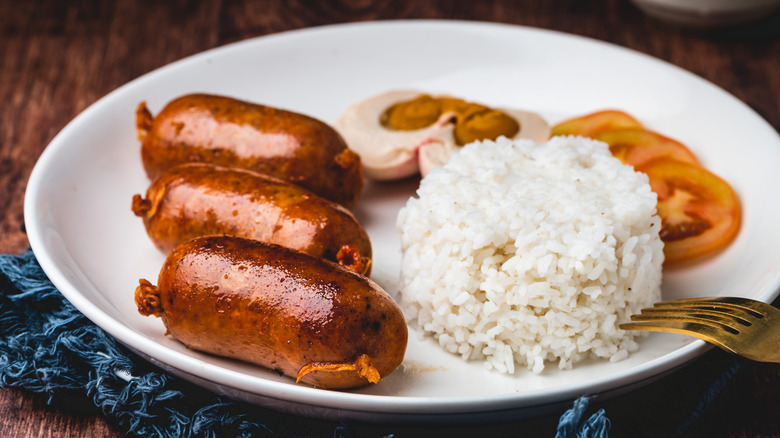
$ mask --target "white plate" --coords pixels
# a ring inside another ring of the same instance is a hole
[[[551,365],[539,376],[522,369],[513,376],[502,375],[443,352],[434,342],[412,333],[404,365],[378,384],[354,391],[328,391],[297,384],[264,369],[192,352],[165,335],[161,320],[138,315],[132,297],[139,277],[155,280],[164,257],[151,245],[140,220],[130,212],[131,195],[144,192],[148,183],[141,165],[134,125],[134,109],[144,99],[155,113],[170,99],[189,92],[221,93],[305,113],[331,123],[353,102],[390,90],[412,88],[450,94],[493,105],[537,111],[550,122],[607,107],[626,109],[651,127],[688,144],[708,168],[731,182],[741,198],[745,224],[735,243],[717,257],[689,269],[665,273],[663,296],[738,295],[768,301],[776,297],[780,276],[780,210],[775,200],[780,199],[780,137],[766,122],[730,94],[679,68],[616,46],[550,31],[494,24],[436,21],[400,21],[331,26],[279,34],[229,45],[176,62],[133,81],[102,98],[67,125],[43,153],[30,178],[25,202],[25,218],[30,244],[47,275],[75,307],[123,343],[164,368],[211,389],[276,409],[319,417],[379,421],[484,421],[512,415],[514,419],[547,411],[584,394],[616,395],[648,382],[695,358],[707,349],[704,343],[685,336],[654,334],[643,340],[640,351],[620,363],[588,362],[564,372]],[[395,294],[401,251],[394,225],[397,210],[414,191],[416,183],[369,185],[356,211],[371,235],[375,252],[374,279]]]

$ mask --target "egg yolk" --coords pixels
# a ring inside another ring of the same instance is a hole
[[[383,112],[380,118],[381,125],[389,129],[396,130],[414,130],[423,128],[431,125],[438,120],[443,111],[442,100],[434,98],[428,95],[421,95],[411,100],[397,103],[392,105]]]
[[[455,126],[454,135],[456,144],[463,145],[474,141],[487,139],[494,140],[502,135],[512,139],[520,130],[519,122],[501,111],[460,99],[447,97],[436,98],[423,94],[413,99],[394,104],[385,110],[380,117],[380,124],[387,129],[405,131],[425,128],[437,122],[443,114],[452,114],[452,122]]]

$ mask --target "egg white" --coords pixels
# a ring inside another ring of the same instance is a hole
[[[385,110],[396,103],[413,99],[424,93],[418,91],[408,90],[406,91],[392,91],[367,99],[349,107],[335,123],[334,127],[344,138],[349,148],[359,154],[367,177],[377,180],[393,180],[405,178],[420,173],[423,177],[431,170],[446,163],[451,155],[459,148],[454,139],[454,124],[450,122],[454,114],[444,113],[435,124],[421,129],[404,131],[388,129],[381,125],[380,118]],[[512,138],[528,138],[540,143],[550,138],[550,127],[544,119],[532,112],[508,109],[498,109],[518,120],[521,130]]]

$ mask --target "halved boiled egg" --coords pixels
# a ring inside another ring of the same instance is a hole
[[[494,140],[500,136],[511,138],[527,138],[539,142],[546,141],[550,135],[550,126],[538,115],[530,112],[510,109],[498,109],[448,96],[434,96],[416,91],[393,91],[366,100],[349,107],[335,123],[335,128],[344,138],[350,148],[360,154],[366,176],[378,180],[391,180],[404,178],[419,173],[425,176],[430,170],[446,163],[453,152],[459,147],[477,140]]]

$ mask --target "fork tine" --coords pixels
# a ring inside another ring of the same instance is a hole
[[[677,307],[697,308],[704,307],[727,310],[731,311],[735,310],[743,312],[754,317],[762,318],[763,314],[760,311],[764,303],[745,298],[737,297],[723,297],[720,296],[716,297],[687,298],[660,302],[654,304],[655,307],[662,307],[666,308]]]
[[[695,322],[688,322],[676,320],[656,320],[648,322],[633,322],[620,324],[620,328],[626,330],[640,330],[662,332],[670,332],[693,336],[713,344],[727,351],[737,354],[740,354],[731,347],[722,341],[725,340],[729,341],[733,340],[735,335],[731,333],[712,326]]]
[[[631,319],[635,321],[646,320],[659,320],[664,319],[679,320],[712,324],[727,330],[739,332],[744,328],[752,325],[751,321],[738,315],[733,312],[729,313],[708,308],[666,307],[654,307],[642,309],[640,314],[636,315],[632,315]]]
[[[642,309],[640,314],[631,316],[632,322],[620,324],[619,328],[625,330],[640,330],[678,333],[699,338],[732,353],[757,361],[780,363],[780,310],[769,304],[749,299],[737,297],[712,297],[675,300],[656,303],[652,308]]]

